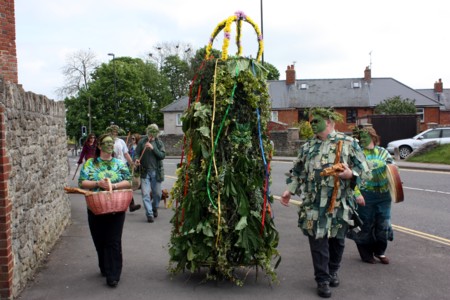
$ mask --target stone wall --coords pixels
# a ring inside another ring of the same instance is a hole
[[[65,128],[65,110],[64,103],[52,101],[43,96],[24,91],[21,86],[4,81],[0,75],[0,112],[3,122],[1,129],[1,133],[4,138],[1,147],[2,182],[0,198],[0,220],[7,220],[0,225],[1,234],[0,243],[2,249],[0,256],[1,267],[0,272],[1,284],[0,299],[9,299],[19,294],[45,260],[48,254],[70,221],[71,214],[69,198],[64,192],[63,188],[68,174],[67,153],[67,142]]]

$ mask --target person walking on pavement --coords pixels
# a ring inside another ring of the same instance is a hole
[[[88,209],[88,221],[91,234],[96,250],[98,258],[98,263],[102,276],[106,277],[106,284],[111,287],[116,287],[120,280],[123,262],[122,253],[122,235],[125,218],[125,212],[96,215]],[[80,188],[92,190],[96,192],[109,189],[110,184],[106,179],[111,181],[114,190],[130,188],[131,175],[128,168],[125,163],[118,159],[113,157],[114,145],[113,137],[106,133],[98,138],[99,144],[94,158],[90,159],[84,164],[79,177],[79,184]]]
[[[362,147],[372,173],[372,179],[367,181],[355,190],[356,201],[358,205],[357,211],[363,223],[360,233],[349,232],[349,238],[354,239],[362,261],[372,264],[376,263],[374,257],[378,258],[382,264],[389,264],[389,260],[385,253],[389,241],[393,241],[393,232],[391,224],[391,205],[392,201],[388,185],[387,168],[387,164],[394,164],[394,160],[385,148],[380,147],[380,138],[373,127],[367,127],[359,126],[354,128],[353,135],[359,142]]]
[[[85,162],[90,158],[94,158],[95,152],[97,148],[97,144],[96,137],[94,133],[92,133],[88,135],[86,140],[81,151],[79,159],[77,163],[79,165],[83,163],[83,157]]]
[[[146,130],[146,136],[142,137],[136,148],[136,158],[135,163],[137,166],[141,166],[141,189],[143,202],[146,213],[147,221],[150,223],[154,222],[154,218],[158,217],[158,209],[162,194],[161,185],[164,179],[163,159],[165,158],[165,148],[163,142],[158,138],[159,132],[159,127],[155,124],[150,124]]]
[[[115,142],[114,147],[114,156],[119,159],[128,164],[129,167],[132,168],[134,167],[132,158],[128,152],[128,148],[124,140],[118,137],[118,135],[121,130],[119,126],[115,125],[110,125],[106,130],[106,132],[110,134],[114,139]],[[140,209],[142,205],[138,204],[135,204],[134,198],[133,197],[129,206],[129,212],[133,212]]]
[[[298,225],[308,238],[311,252],[318,295],[325,298],[331,297],[330,287],[336,287],[340,284],[338,273],[344,249],[346,232],[353,223],[349,202],[354,200],[354,188],[362,180],[370,178],[370,171],[364,155],[357,142],[351,137],[339,132],[335,131],[335,122],[342,120],[342,115],[331,109],[321,108],[313,108],[310,112],[310,123],[315,136],[304,143],[300,148],[298,156],[287,180],[288,189],[281,195],[281,203],[287,207],[292,195],[299,195],[303,201],[300,207]]]

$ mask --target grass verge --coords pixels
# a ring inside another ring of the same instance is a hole
[[[414,156],[406,159],[406,161],[412,162],[427,163],[446,164],[450,165],[450,144],[444,144],[446,145],[441,145],[423,154]]]

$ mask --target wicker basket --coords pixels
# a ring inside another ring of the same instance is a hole
[[[129,189],[124,190],[104,191],[92,193],[85,195],[86,203],[89,209],[96,215],[106,214],[110,213],[119,212],[123,212],[127,210],[129,206],[133,196],[133,190]]]

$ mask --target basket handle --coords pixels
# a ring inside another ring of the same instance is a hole
[[[107,191],[111,193],[113,189],[112,188],[112,184],[109,178],[105,178],[106,182],[107,180],[108,186],[108,190]]]

